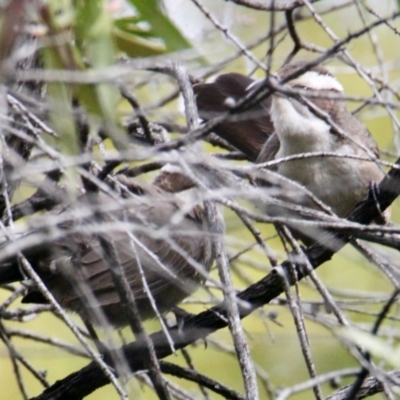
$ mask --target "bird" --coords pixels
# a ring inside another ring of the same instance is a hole
[[[370,186],[379,183],[385,175],[379,163],[379,148],[367,128],[349,111],[343,98],[344,90],[340,82],[323,66],[319,65],[308,68],[306,61],[294,61],[283,66],[276,74],[277,81],[285,91],[278,88],[258,105],[245,112],[240,125],[229,119],[227,123],[237,126],[233,129],[226,129],[222,124],[215,127],[215,132],[245,154],[252,154],[251,161],[261,163],[277,160],[306,153],[338,153],[337,157],[328,156],[304,158],[278,163],[270,168],[283,177],[300,184],[331,209],[333,213],[340,217],[346,217],[354,207],[366,198]],[[229,109],[231,97],[237,103],[237,89],[224,83],[240,82],[240,92],[243,97],[265,85],[265,80],[240,79],[236,73],[230,73],[219,76],[214,82],[194,86],[199,114],[203,119],[207,119]],[[276,193],[278,199],[317,210],[320,206],[297,186],[283,184]],[[384,223],[390,219],[390,209],[383,213],[379,222]],[[217,114],[212,112],[213,102],[206,99],[213,99],[218,103],[216,107]],[[291,91],[301,90],[301,95],[287,95]],[[295,71],[305,70],[296,77]],[[260,150],[259,142],[265,140]],[[277,212],[277,207],[272,207],[273,212]],[[255,110],[259,111],[253,118]],[[243,82],[249,83],[244,87]]]
[[[264,144],[273,132],[273,126],[270,118],[269,111],[271,99],[267,99],[257,104],[245,113],[232,117],[221,123],[215,128],[215,133],[227,141],[240,151],[252,161],[256,160]],[[249,89],[255,81],[249,77],[236,73],[227,73],[218,76],[214,82],[210,83],[198,83],[193,86],[200,118],[204,120],[208,120],[230,110],[229,100],[235,102],[243,98],[250,93]]]
[[[114,176],[118,187],[124,189],[121,193],[123,198],[115,198],[108,193],[99,192],[94,195],[83,195],[73,209],[64,208],[58,216],[84,209],[97,210],[105,230],[100,236],[114,245],[116,255],[131,289],[140,315],[143,320],[168,312],[197,289],[205,279],[213,261],[213,250],[204,209],[201,204],[196,204],[187,212],[183,212],[186,191],[193,189],[194,183],[175,169],[167,166],[160,173],[152,184],[144,184],[122,174]],[[102,320],[99,313],[106,317],[107,323],[119,329],[128,324],[128,319],[122,309],[119,296],[114,284],[97,229],[102,228],[94,222],[94,213],[76,221],[62,222],[58,228],[66,232],[60,237],[22,251],[25,256],[55,298],[64,309],[80,315],[85,322],[101,325]],[[15,256],[0,262],[0,284],[15,282],[24,279]],[[45,299],[37,288],[31,288],[23,299],[23,303],[42,303]],[[157,308],[157,314],[150,299],[146,286],[149,290]],[[7,243],[0,248],[0,253],[7,250]]]

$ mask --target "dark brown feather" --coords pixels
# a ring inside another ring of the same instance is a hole
[[[141,196],[134,196],[124,200],[120,200],[122,209],[118,211],[108,212],[107,207],[116,199],[103,193],[98,193],[96,197],[97,210],[104,204],[106,209],[101,214],[101,224],[110,224],[111,229],[101,236],[114,244],[118,260],[124,271],[125,276],[130,286],[142,318],[149,318],[155,315],[143,285],[144,278],[159,311],[163,313],[195,291],[208,273],[213,259],[207,223],[202,206],[196,205],[191,212],[172,222],[171,218],[181,213],[182,202],[177,194],[168,193],[154,185],[143,185],[137,190],[140,185],[136,182],[131,182],[125,177],[118,177],[119,181],[128,187],[135,186],[135,193],[141,192]],[[86,224],[94,224],[92,217],[83,221],[64,224],[63,228],[69,230],[73,228],[80,233],[67,234],[63,238],[51,243],[45,253],[38,252],[29,260],[60,304],[67,309],[78,313],[84,318],[97,323],[96,312],[101,310],[114,326],[124,326],[127,322],[126,316],[122,314],[119,296],[114,287],[113,280],[98,237],[90,233],[85,233]],[[37,291],[33,290],[25,297],[24,302],[42,302],[43,298]],[[84,197],[79,202],[81,207],[92,206],[92,199]],[[125,227],[119,227],[116,221],[123,221],[132,225],[129,229]]]
[[[251,159],[250,160],[255,161],[263,145],[273,131],[273,127],[269,117],[270,98],[243,113],[232,116],[230,119],[219,124],[215,129],[215,133],[227,141]],[[193,87],[195,94],[200,117],[204,120],[209,120],[224,113],[229,110],[226,100],[231,99],[236,102],[245,97],[251,92],[248,89],[254,80],[243,75],[235,73],[228,73],[219,76],[214,83],[198,84]]]

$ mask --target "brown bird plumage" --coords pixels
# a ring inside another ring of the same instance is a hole
[[[243,113],[234,116],[218,125],[215,129],[216,133],[251,159],[250,160],[255,161],[264,143],[273,132],[273,126],[270,120],[269,111],[271,100],[267,99]],[[195,94],[200,117],[205,120],[209,120],[229,110],[229,100],[237,101],[243,98],[250,93],[249,86],[255,81],[252,79],[237,73],[229,73],[221,75],[212,83],[198,84],[194,85],[193,89]]]
[[[119,181],[139,196],[129,195],[118,211],[107,211],[107,207],[117,201],[103,192],[95,195],[97,209],[105,205],[105,211],[101,213],[101,223],[111,227],[101,236],[114,244],[118,260],[123,269],[135,299],[139,311],[143,319],[152,318],[155,314],[143,284],[144,278],[160,313],[166,312],[196,290],[210,269],[213,258],[206,220],[202,206],[197,204],[189,213],[179,216],[183,202],[179,195],[170,193],[165,190],[169,180],[158,177],[158,183],[153,185],[142,185],[122,175],[117,177]],[[121,327],[128,323],[121,309],[119,296],[115,289],[109,267],[103,256],[103,250],[98,237],[91,232],[86,233],[86,228],[93,224],[93,216],[82,221],[64,224],[63,229],[79,231],[39,247],[28,250],[24,253],[59,303],[68,310],[76,312],[87,320],[97,323],[96,313],[101,310],[112,325]],[[9,282],[20,278],[17,263],[8,261],[8,265],[0,265],[0,282]],[[34,289],[25,297],[24,302],[40,302],[43,298]],[[79,207],[91,207],[94,202],[84,196],[80,201]],[[175,190],[189,186],[187,179],[182,179],[181,185],[174,185]],[[118,227],[118,222],[123,222],[133,225],[129,227]]]
[[[347,109],[345,101],[339,98],[343,93],[343,88],[328,70],[321,66],[311,68],[297,78],[287,79],[293,72],[305,66],[305,62],[293,62],[278,70],[278,79],[286,84],[286,88],[308,90],[303,96],[325,113],[340,128],[346,133],[347,137],[340,135],[325,121],[309,109],[298,96],[289,97],[277,92],[262,102],[257,108],[263,115],[258,114],[255,119],[245,112],[249,118],[239,122],[231,121],[218,125],[215,132],[258,163],[313,152],[339,153],[344,157],[324,157],[306,158],[281,163],[271,168],[281,175],[302,185],[327,205],[340,217],[344,217],[360,202],[364,199],[371,184],[380,182],[384,175],[378,161],[379,152],[376,144],[368,130]],[[238,100],[237,95],[245,96],[252,90],[257,90],[264,81],[254,81],[236,74],[225,74],[217,78],[215,82],[194,87],[200,115],[207,120],[227,109],[227,98],[232,97]],[[318,209],[316,204],[300,190],[292,185],[283,184],[277,198],[297,204]],[[362,161],[345,157],[347,155],[372,159],[372,161]],[[382,216],[383,222],[389,218],[389,211]],[[269,208],[270,212],[276,214],[278,208]],[[316,94],[320,97],[307,97],[307,93]],[[259,143],[264,140],[263,146],[259,150]],[[239,92],[235,86],[238,81]],[[328,98],[332,94],[337,98]]]

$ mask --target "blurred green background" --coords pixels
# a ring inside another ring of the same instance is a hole
[[[121,31],[95,39],[81,47],[93,46],[91,53],[94,68],[112,65],[116,52],[107,41],[114,40],[118,49],[133,57],[159,56],[181,59],[191,73],[198,75],[211,65],[216,65],[237,50],[189,0],[169,0],[164,3],[169,18],[160,22],[162,11],[156,11],[156,0],[134,2],[144,18],[154,29],[151,35],[165,39],[165,48],[139,29],[143,24],[135,28],[137,36],[127,34],[129,23],[121,19],[118,26]],[[273,390],[293,385],[309,379],[291,314],[284,306],[274,304],[264,307],[263,312],[277,312],[276,319],[266,322],[257,311],[243,321],[253,358],[261,375],[267,379]],[[381,307],[379,300],[389,296],[393,288],[380,271],[348,245],[333,260],[320,267],[317,274],[338,299],[353,297],[355,312],[350,303],[343,307],[351,320],[367,327],[375,319],[369,314],[379,311]],[[206,344],[201,342],[189,348],[194,366],[200,371],[239,391],[243,391],[242,379],[228,330],[224,329],[210,336]],[[219,0],[203,0],[202,4],[243,43],[249,43],[269,31],[270,13],[252,10]],[[86,365],[89,360],[72,355],[52,346],[16,337],[12,342],[34,366],[47,370],[47,379],[51,383]],[[305,321],[318,374],[359,365],[330,330],[310,318]],[[367,125],[382,150],[397,153],[392,121],[382,107],[366,107],[358,116]],[[385,64],[389,65],[388,81],[399,88],[400,40],[384,25],[373,31]],[[363,26],[355,4],[323,15],[324,22],[341,38]],[[39,334],[52,336],[77,345],[77,341],[65,326],[52,315],[45,313],[34,320],[24,323],[23,328]],[[372,95],[372,90],[354,71],[336,60],[326,63],[343,85],[347,94],[367,97]],[[0,399],[17,399],[21,397],[6,347],[0,344]],[[262,251],[254,250],[234,265],[251,281],[259,280],[270,267]],[[350,43],[348,50],[359,63],[379,74],[378,62],[369,37],[366,35]],[[314,46],[329,47],[333,42],[310,17],[296,24],[299,35],[304,42]],[[251,243],[251,238],[230,212],[226,212],[228,250],[233,252]],[[167,83],[154,80],[135,93],[143,104],[151,104],[170,93],[171,88]],[[108,86],[105,92],[81,93],[83,104],[90,103],[94,95],[97,100],[92,113],[112,115],[112,104],[102,102],[110,97],[113,89]],[[300,293],[306,312],[311,309],[311,303],[318,304],[322,312],[321,297],[307,282],[300,284]],[[130,399],[155,399],[154,394],[143,384],[134,378],[129,381]],[[292,48],[292,41],[287,35],[273,54],[273,70],[279,68]],[[253,72],[254,66],[248,60],[240,57],[225,67],[224,71]],[[22,375],[31,396],[40,394],[44,388],[22,367]],[[181,108],[177,100],[149,115],[160,118],[160,113],[172,113],[182,123]],[[386,15],[396,7],[396,1],[367,1],[380,15]],[[113,387],[109,385],[88,396],[89,400],[118,398]],[[194,394],[194,398],[202,398],[196,385],[167,377]],[[253,54],[259,59],[263,59],[269,47],[268,41],[253,49]],[[340,2],[334,0],[317,2],[314,7],[320,11]],[[180,365],[187,366],[179,351],[167,360]],[[289,397],[297,400],[314,398],[311,390]],[[187,304],[186,309],[192,312],[202,311],[206,306],[199,304]],[[274,239],[270,243],[282,261],[285,254]],[[318,54],[302,51],[296,59],[314,59]],[[146,79],[146,73],[133,72],[129,80]],[[238,289],[244,289],[248,284],[236,275],[235,282]],[[113,15],[119,12],[120,2],[109,2]],[[259,380],[260,395],[264,399],[268,399],[264,383]],[[145,324],[151,332],[160,329],[157,323],[149,321]],[[21,323],[5,321],[8,328],[21,329]],[[284,13],[276,13],[276,26],[284,22]],[[273,228],[259,226],[265,236],[273,234]],[[333,389],[328,383],[321,386],[326,397]],[[393,222],[399,221],[399,207],[394,205]],[[191,299],[200,301],[206,294],[200,290]],[[376,304],[363,304],[364,298],[376,298]],[[0,291],[0,301],[6,300],[8,292]],[[79,17],[85,19],[90,11],[88,6]],[[126,105],[120,104],[117,112],[124,114]],[[27,195],[21,189],[14,200]],[[210,399],[219,399],[219,395],[209,392]],[[392,260],[396,266],[398,257],[393,251]],[[363,13],[368,22],[373,20],[370,14]],[[392,330],[398,334],[398,327],[393,321]],[[349,109],[355,109],[359,104],[349,103]],[[262,71],[256,71],[255,76],[263,77]],[[18,300],[12,307],[22,307]],[[127,328],[124,333],[128,340],[130,336]],[[343,379],[340,386],[352,381]],[[257,270],[256,266],[262,266],[265,271]],[[181,35],[175,29],[173,23],[180,29]],[[161,55],[167,50],[173,54]],[[394,20],[393,25],[400,27],[398,22]],[[216,151],[209,146],[204,147],[211,151]],[[82,37],[88,34],[83,28]],[[394,160],[385,154],[384,158]],[[393,342],[398,342],[395,334]]]

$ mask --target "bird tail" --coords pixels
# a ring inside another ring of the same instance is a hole
[[[6,240],[4,236],[0,236],[0,285],[3,285],[11,283],[20,281],[24,279],[19,266],[17,258],[15,254],[6,256],[7,252],[7,247],[10,242]],[[17,239],[23,235],[16,233],[13,238]]]
[[[0,267],[0,285],[8,284],[11,283],[23,280],[23,276],[17,263],[15,262],[6,262],[8,263],[1,264]]]
[[[11,243],[6,241],[0,244],[0,285],[2,285],[20,281],[24,279],[24,276],[21,271],[17,257],[15,254],[6,256],[7,252],[7,246]],[[51,247],[46,244],[42,245],[36,246],[29,248],[29,247],[23,250],[23,255],[34,268],[37,264],[38,258],[47,256],[51,252]],[[28,235],[20,236],[21,239],[28,238]],[[20,238],[16,238],[17,240]]]

